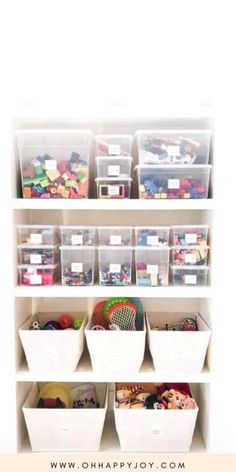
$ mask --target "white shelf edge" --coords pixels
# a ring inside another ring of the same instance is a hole
[[[120,296],[150,298],[212,298],[212,287],[183,287],[179,286],[157,287],[142,287],[133,285],[128,287],[120,286],[99,286],[101,285],[75,287],[56,285],[52,286],[37,286],[33,287],[23,286],[16,286],[14,292],[15,298],[29,297],[74,298],[78,298],[95,297],[99,298],[104,297]]]
[[[214,209],[214,199],[178,200],[153,200],[131,199],[120,200],[92,199],[71,200],[55,199],[47,199],[46,201],[42,199],[31,199],[15,198],[13,201],[13,209],[54,210],[108,210],[112,211],[117,210],[154,211],[161,210],[210,210]]]

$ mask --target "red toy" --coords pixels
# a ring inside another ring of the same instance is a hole
[[[71,328],[73,324],[74,320],[73,317],[69,314],[64,314],[59,317],[59,322],[61,325],[62,329],[64,329]]]

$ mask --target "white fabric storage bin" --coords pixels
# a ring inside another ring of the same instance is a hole
[[[35,383],[23,407],[23,412],[29,436],[31,447],[33,452],[56,452],[60,451],[71,452],[80,452],[97,451],[100,449],[100,445],[107,407],[107,388],[106,384],[95,384],[96,388],[98,401],[101,407],[88,409],[74,409],[70,408],[60,409],[48,409],[36,408],[37,401],[40,388]],[[71,388],[81,384],[70,384]]]
[[[198,412],[198,408],[186,410],[160,410],[138,409],[124,409],[115,407],[114,410],[116,428],[119,439],[121,450],[125,452],[187,452],[190,450]]]
[[[193,374],[201,372],[204,365],[205,358],[211,334],[209,327],[199,313],[176,313],[147,313],[147,322],[148,342],[154,365],[155,370],[159,372],[191,373]],[[174,325],[182,321],[185,317],[195,318],[198,326],[198,331],[172,331],[158,330],[152,329],[156,326],[162,327],[167,323],[170,325]]]
[[[131,373],[138,372],[142,364],[144,356],[146,332],[145,321],[142,331],[104,330],[91,330],[91,320],[85,328],[85,335],[91,359],[93,370],[97,372],[122,373]]]
[[[19,334],[25,354],[29,369],[32,372],[44,372],[48,373],[59,372],[73,372],[76,368],[82,354],[84,347],[84,330],[86,323],[86,316],[84,313],[80,315],[84,317],[83,322],[79,330],[30,330],[29,328],[32,321],[37,320],[36,316],[30,317],[19,330]],[[59,313],[40,313],[38,316],[39,321],[45,322],[49,320],[58,319]],[[71,313],[72,315],[76,316],[76,313]]]

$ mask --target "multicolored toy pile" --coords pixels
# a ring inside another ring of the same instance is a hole
[[[97,401],[97,395],[95,386],[92,384],[85,384],[70,388],[66,384],[54,382],[56,383],[49,383],[45,385],[41,388],[39,393],[36,408],[48,408],[52,409],[57,408],[99,408],[99,405]]]
[[[52,313],[47,315],[49,319],[47,321],[43,321],[39,314],[36,314],[33,320],[30,325],[29,330],[51,330],[53,331],[58,330],[76,330],[80,329],[83,322],[83,317],[80,315],[74,315],[67,313],[63,313],[56,315]]]
[[[143,330],[144,310],[140,299],[134,298],[117,297],[111,299],[99,302],[94,308],[92,316],[91,325],[91,329],[96,331],[107,330]]]
[[[181,409],[179,410],[188,409],[195,409],[197,406],[195,401],[192,397],[190,389],[188,384],[166,383],[156,385],[154,384],[140,384],[142,385],[130,384],[126,385],[122,384],[116,384],[116,398],[115,407],[118,408],[145,409],[152,409],[161,410],[165,409],[172,410]]]

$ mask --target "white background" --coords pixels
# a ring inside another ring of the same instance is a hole
[[[122,117],[130,108],[138,115],[173,110],[192,110],[212,103],[217,124],[218,160],[223,167],[216,172],[217,232],[215,236],[219,256],[215,289],[218,296],[218,302],[214,316],[219,316],[222,322],[217,324],[215,332],[215,342],[219,347],[214,367],[214,377],[219,393],[213,408],[216,431],[214,445],[216,452],[222,451],[223,437],[229,439],[223,450],[236,450],[235,363],[236,356],[235,263],[235,194],[236,190],[235,101],[235,16],[233,12],[233,1],[167,1],[111,1],[62,1],[45,0],[36,1],[1,1],[0,12],[0,39],[1,57],[0,86],[1,106],[0,150],[1,168],[1,237],[2,243],[0,284],[2,315],[0,351],[1,377],[0,400],[1,410],[0,433],[2,450],[10,451],[14,434],[8,408],[16,402],[14,394],[13,322],[8,316],[8,309],[13,300],[8,288],[12,255],[8,229],[11,223],[10,203],[11,199],[9,179],[9,121],[13,115],[30,114],[45,116],[49,115],[104,114],[108,108]]]

